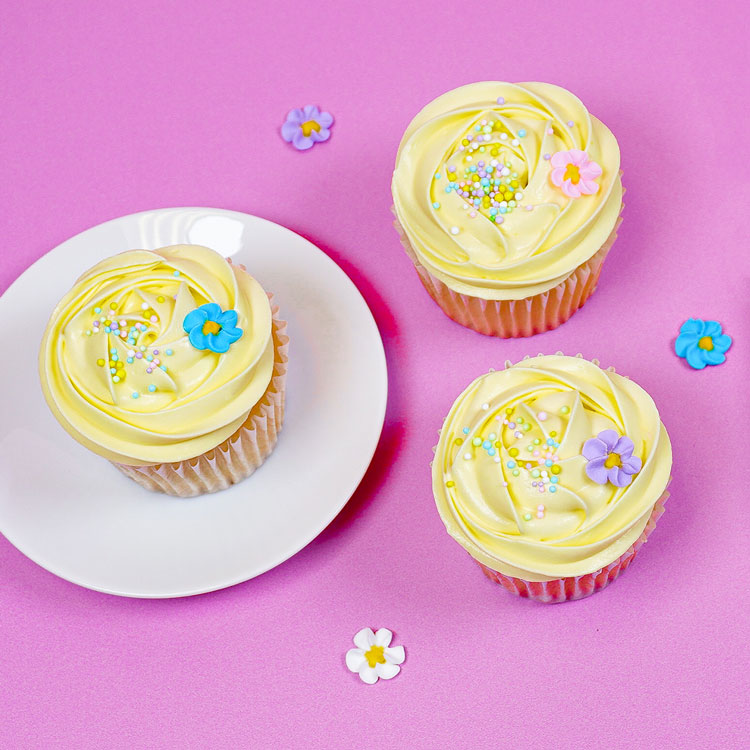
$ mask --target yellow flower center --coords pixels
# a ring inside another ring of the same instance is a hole
[[[580,171],[578,166],[571,163],[569,163],[566,168],[564,179],[570,179],[572,184],[577,184],[580,180]]]
[[[206,321],[203,326],[202,331],[203,335],[212,334],[217,334],[221,330],[221,326],[217,322],[213,321]]]
[[[302,123],[300,127],[302,131],[303,136],[308,137],[310,136],[312,131],[320,132],[320,125],[314,120],[309,120]]]
[[[704,350],[709,351],[713,350],[714,346],[713,339],[709,336],[705,336],[700,338],[698,342],[698,347]]]
[[[376,645],[373,645],[364,655],[368,663],[369,667],[374,668],[379,663],[386,663],[384,655],[384,647]]]
[[[604,466],[608,469],[621,466],[621,462],[619,454],[614,453],[610,453],[605,461]]]

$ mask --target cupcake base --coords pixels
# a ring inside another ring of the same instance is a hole
[[[518,300],[491,300],[459,293],[451,289],[421,265],[403,229],[396,218],[394,225],[400,236],[402,244],[413,263],[423,285],[432,298],[451,319],[464,326],[483,334],[505,338],[530,336],[553,329],[565,322],[583,305],[595,290],[604,260],[617,236],[617,231],[622,219],[623,203],[614,229],[600,249],[587,261],[574,270],[564,281],[546,292]]]
[[[274,349],[274,366],[271,380],[264,394],[250,412],[245,422],[237,431],[218,446],[196,457],[179,462],[140,466],[132,466],[113,462],[114,466],[127,476],[145,488],[179,497],[188,497],[215,492],[226,488],[248,477],[261,465],[274,449],[283,423],[285,400],[285,386],[288,358],[288,348],[287,323],[278,318],[278,308],[272,305],[272,333]]]
[[[664,512],[664,505],[670,493],[666,489],[655,504],[650,517],[641,535],[631,547],[616,560],[598,571],[584,575],[541,582],[530,582],[498,572],[475,560],[482,570],[489,579],[501,585],[512,594],[544,603],[556,603],[580,599],[591,595],[603,589],[618,577],[632,562],[638,551],[646,541],[656,525],[657,521]]]

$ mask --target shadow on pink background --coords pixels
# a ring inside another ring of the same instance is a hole
[[[0,538],[0,747],[97,748],[249,747],[266,748],[576,748],[747,747],[749,512],[747,481],[748,250],[747,17],[744,2],[572,2],[482,6],[425,2],[125,2],[6,3],[0,28],[1,290],[35,260],[71,235],[115,216],[162,206],[216,206],[253,213],[289,226],[322,247],[353,278],[371,306],[384,338],[390,370],[390,398],[385,429],[370,471],[344,511],[315,542],[282,566],[246,584],[188,600],[130,601],[86,591],[46,573]],[[391,226],[389,183],[397,144],[408,121],[424,103],[451,87],[480,79],[551,81],[573,90],[619,137],[627,196],[624,222],[596,294],[564,327],[530,340],[499,341],[466,330],[446,319],[423,291]],[[654,396],[673,440],[676,476],[666,514],[631,569],[605,592],[577,603],[548,607],[515,599],[490,582],[444,531],[431,497],[428,467],[438,428],[453,399],[471,379],[508,359],[557,350],[599,359],[642,384]],[[398,678],[369,687],[345,670],[344,655],[355,632],[364,626],[392,628],[408,657]],[[725,365],[694,373],[671,353],[679,325],[688,317],[718,319],[736,340]],[[330,142],[296,153],[277,134],[288,109],[318,103],[337,117]]]

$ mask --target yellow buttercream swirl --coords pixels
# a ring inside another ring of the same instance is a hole
[[[563,88],[543,83],[482,82],[463,86],[433,100],[412,120],[401,142],[391,184],[396,214],[418,260],[428,271],[456,292],[493,300],[522,299],[548,290],[565,280],[578,266],[590,259],[605,242],[616,225],[622,202],[619,146],[609,129],[587,111],[579,99]],[[550,157],[559,151],[582,150],[603,169],[596,194],[570,198],[550,181]],[[486,179],[502,177],[509,205],[492,220],[487,199],[477,207],[446,187],[463,179],[479,180],[478,172],[467,171],[481,161],[493,170]]]
[[[644,529],[654,505],[667,486],[672,462],[670,441],[651,397],[634,382],[580,358],[557,355],[536,357],[478,378],[457,398],[444,423],[432,468],[433,489],[437,507],[449,533],[477,560],[497,571],[529,581],[541,581],[592,573],[614,561],[634,543]],[[581,453],[585,441],[609,429],[628,436],[635,445],[633,454],[642,460],[642,467],[626,488],[592,482],[585,472],[587,461]]]
[[[64,428],[82,444],[110,460],[133,465],[180,461],[197,456],[217,446],[239,428],[270,382],[274,360],[269,299],[258,282],[210,249],[193,245],[177,245],[153,251],[131,250],[104,260],[82,275],[53,311],[42,341],[39,360],[41,383],[48,404]],[[193,348],[182,325],[186,314],[208,302],[217,303],[223,311],[235,309],[243,335],[223,354]],[[118,328],[108,333],[104,329],[114,321]]]

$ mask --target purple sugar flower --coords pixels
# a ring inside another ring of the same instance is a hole
[[[582,454],[587,460],[586,473],[591,480],[599,484],[605,484],[609,481],[617,487],[624,487],[630,484],[633,475],[640,471],[642,464],[641,459],[632,455],[634,448],[632,440],[626,436],[620,436],[615,430],[604,430],[596,437],[588,440],[584,443]]]
[[[281,135],[286,142],[291,142],[294,147],[299,150],[308,150],[316,143],[328,140],[330,136],[330,128],[335,120],[329,112],[321,112],[317,106],[308,105],[303,108],[295,108],[288,113],[286,120],[281,127]]]

